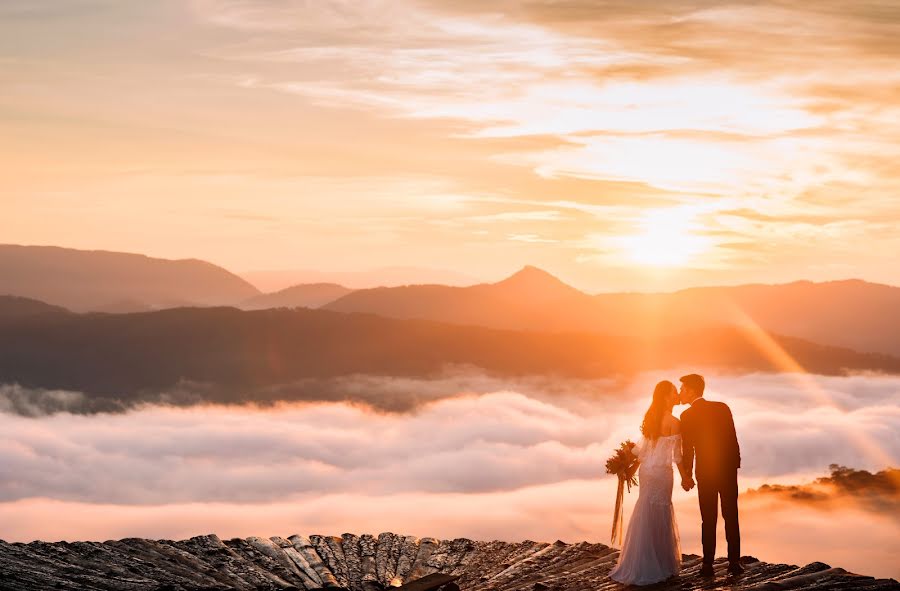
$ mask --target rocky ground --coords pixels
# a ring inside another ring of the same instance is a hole
[[[317,535],[223,540],[212,534],[179,541],[132,538],[102,542],[10,543],[0,541],[0,591],[89,590],[122,591],[240,591],[285,590],[378,591],[391,587],[409,591],[588,591],[623,589],[607,577],[618,556],[618,551],[603,544],[588,543],[475,541],[463,538],[444,540],[383,533],[376,536],[345,534],[341,537]],[[738,577],[726,576],[724,560],[717,561],[715,578],[699,577],[699,557],[685,554],[683,573],[670,581],[642,589],[684,591],[726,589],[730,591],[755,590],[900,590],[900,584],[892,579],[879,579],[858,575],[820,563],[803,566],[765,563],[745,556],[745,573]]]

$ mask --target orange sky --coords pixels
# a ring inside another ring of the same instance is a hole
[[[900,153],[900,11],[894,2],[710,2],[391,0],[129,0],[5,0],[0,7],[0,190],[2,242],[132,251],[171,258],[200,257],[238,271],[267,269],[361,270],[393,265],[441,268],[493,280],[527,263],[537,265],[586,290],[667,289],[697,284],[858,277],[898,285]]]

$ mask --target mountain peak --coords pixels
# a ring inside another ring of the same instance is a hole
[[[498,283],[528,281],[550,281],[560,283],[564,283],[549,272],[532,265],[524,265],[521,269]]]
[[[527,293],[532,296],[555,297],[577,294],[581,294],[581,292],[565,283],[561,280],[547,271],[531,265],[526,265],[512,275],[501,281],[494,284],[495,287],[510,289]]]

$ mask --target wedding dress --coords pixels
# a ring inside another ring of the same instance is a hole
[[[681,569],[681,557],[680,540],[672,502],[673,480],[673,462],[680,463],[682,458],[681,434],[658,437],[655,442],[642,437],[632,450],[641,462],[638,472],[639,494],[626,533],[617,565],[610,573],[611,579],[624,584],[645,585],[662,581],[678,573]]]

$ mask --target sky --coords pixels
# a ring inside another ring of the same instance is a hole
[[[895,1],[711,1],[463,0],[5,0],[0,7],[0,193],[2,242],[138,252],[168,258],[200,257],[237,272],[292,269],[359,271],[396,266],[437,269],[482,279],[499,279],[526,264],[539,265],[579,288],[595,291],[675,289],[692,285],[858,278],[898,285],[900,148],[900,8]]]
[[[453,392],[437,398],[427,395],[437,384],[371,376],[358,378],[366,389],[401,390],[418,387],[428,402],[399,412],[380,412],[354,401],[281,404],[274,407],[198,405],[186,407],[150,405],[123,413],[86,415],[63,412],[29,417],[9,412],[7,388],[0,390],[0,511],[5,541],[106,540],[133,536],[176,539],[214,532],[221,537],[390,532],[444,538],[609,542],[616,481],[604,473],[603,463],[620,441],[639,438],[638,427],[655,382],[670,375],[652,371],[628,383],[600,380],[502,382],[477,374],[447,377],[444,385]],[[830,491],[826,500],[809,502],[784,496],[747,493],[765,484],[803,484],[825,475],[832,463],[875,472],[900,461],[900,380],[895,376],[806,376],[833,404],[822,405],[789,374],[707,375],[707,398],[730,404],[743,457],[739,478],[743,553],[770,562],[800,564],[819,561],[869,575],[900,577],[896,557],[900,549],[900,496],[879,500],[875,490],[856,499]],[[676,485],[673,496],[683,552],[700,553],[699,511],[695,491],[686,493]],[[640,491],[626,496],[626,521]],[[859,437],[878,447],[881,455],[873,455]]]

